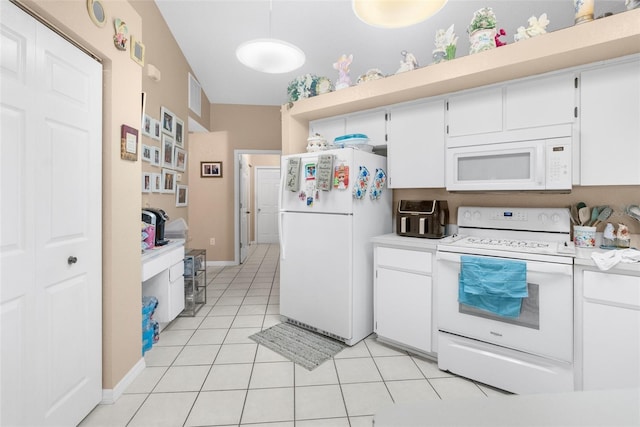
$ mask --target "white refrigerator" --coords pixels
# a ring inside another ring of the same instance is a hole
[[[280,313],[284,320],[353,345],[373,332],[373,253],[371,237],[392,232],[392,191],[386,187],[386,158],[353,147],[320,152],[286,156],[282,157],[279,203],[280,263]]]

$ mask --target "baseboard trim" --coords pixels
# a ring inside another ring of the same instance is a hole
[[[232,261],[207,261],[206,264],[207,267],[220,266],[233,266],[238,265],[236,262]]]
[[[137,377],[145,368],[146,366],[144,357],[142,357],[131,369],[118,383],[113,389],[102,389],[102,399],[101,404],[114,404],[124,392],[124,391]]]

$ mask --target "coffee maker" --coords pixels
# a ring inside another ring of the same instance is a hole
[[[154,242],[155,246],[160,246],[165,245],[170,242],[167,238],[166,240],[164,236],[165,223],[170,219],[162,209],[152,208],[146,208],[142,210],[142,221],[149,224],[153,225],[155,229],[155,240]]]

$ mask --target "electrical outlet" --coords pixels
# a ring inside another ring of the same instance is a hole
[[[211,237],[213,238],[210,238],[210,245],[213,246],[217,243],[216,242],[215,238]]]

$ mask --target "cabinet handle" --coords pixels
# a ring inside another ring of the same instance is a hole
[[[67,261],[69,265],[75,264],[77,261],[77,257],[73,256],[69,256]]]

